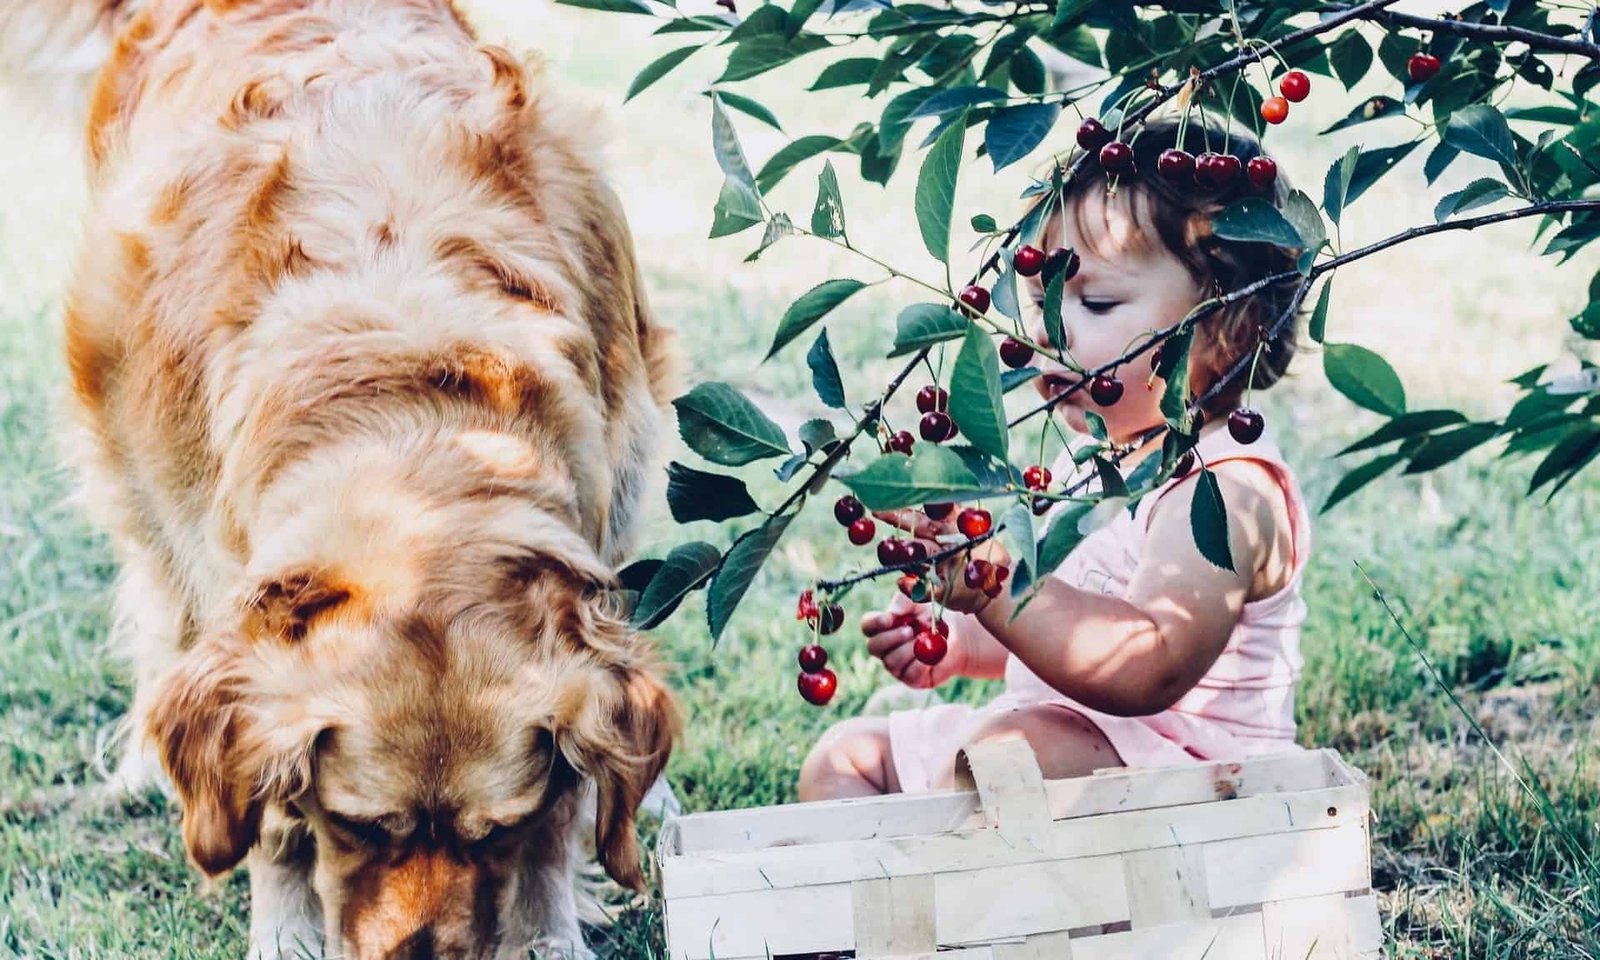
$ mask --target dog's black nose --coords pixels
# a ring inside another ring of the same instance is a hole
[[[439,960],[436,950],[434,933],[429,927],[418,931],[396,946],[386,960]]]

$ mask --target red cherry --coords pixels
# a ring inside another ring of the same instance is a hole
[[[844,526],[850,526],[865,516],[865,508],[859,499],[852,495],[847,494],[839,498],[834,505],[834,515],[838,523]]]
[[[946,410],[948,403],[948,392],[936,385],[929,384],[920,389],[916,395],[915,400],[918,411],[925,414],[937,410]]]
[[[1230,154],[1220,154],[1213,164],[1218,178],[1219,186],[1230,186],[1240,177],[1244,164],[1238,156]]]
[[[816,673],[820,671],[826,666],[828,659],[827,651],[820,644],[810,644],[801,648],[798,655],[798,661],[803,673]]]
[[[832,699],[837,690],[837,675],[831,670],[825,668],[815,673],[799,673],[797,684],[800,695],[808,702],[817,706],[824,706]]]
[[[725,9],[731,13],[735,13],[736,9],[734,0],[715,0],[716,5]]]
[[[982,587],[983,592],[990,598],[997,597],[1001,591],[1004,583],[1010,572],[1008,567],[1002,564],[994,564],[990,567]]]
[[[877,555],[880,565],[887,567],[895,567],[907,564],[911,559],[906,540],[891,535],[878,543],[877,550]]]
[[[931,630],[923,630],[917,634],[913,642],[913,656],[921,663],[931,666],[940,662],[945,656],[948,650],[947,640],[938,633]]]
[[[983,314],[988,310],[991,300],[989,291],[979,285],[973,284],[964,288],[959,295],[959,300],[971,308],[978,314]]]
[[[1289,112],[1289,103],[1287,99],[1275,96],[1267,98],[1262,104],[1260,111],[1262,118],[1270,124],[1276,125],[1282,123],[1287,119]]]
[[[919,423],[919,431],[922,438],[930,442],[939,443],[950,439],[956,435],[957,431],[956,425],[948,413],[941,411],[935,411],[924,414]]]
[[[1081,123],[1077,131],[1076,138],[1080,147],[1086,151],[1097,151],[1114,140],[1114,134],[1109,130],[1096,118],[1088,118]]]
[[[1051,498],[1043,496],[1036,496],[1032,498],[1030,505],[1032,512],[1036,516],[1042,516],[1046,514],[1055,503]]]
[[[1276,181],[1278,174],[1277,162],[1268,156],[1260,155],[1251,159],[1246,166],[1247,177],[1251,184],[1258,190],[1264,191],[1270,189]]]
[[[817,629],[820,634],[828,635],[837,631],[844,621],[844,610],[838,603],[829,602],[822,605],[817,617],[808,619],[808,625]]]
[[[1195,178],[1198,184],[1206,189],[1218,190],[1230,187],[1237,178],[1243,166],[1237,156],[1209,153],[1203,153],[1196,159]]]
[[[1279,89],[1283,97],[1292,102],[1300,102],[1306,99],[1310,91],[1310,81],[1307,74],[1299,70],[1291,70],[1280,80]]]
[[[1033,347],[1024,342],[1008,336],[999,346],[999,354],[1003,362],[1009,367],[1015,369],[1026,366],[1032,361],[1034,354]]]
[[[1441,68],[1441,61],[1437,56],[1419,51],[1410,57],[1407,64],[1407,71],[1410,78],[1414,83],[1423,83],[1431,79],[1439,73]]]
[[[863,546],[871,542],[875,537],[876,524],[872,518],[864,516],[852,522],[848,528],[847,535],[851,543],[857,546]]]
[[[1124,386],[1121,380],[1113,375],[1101,374],[1093,378],[1090,383],[1089,390],[1091,397],[1096,404],[1103,407],[1109,407],[1114,405],[1122,398],[1124,391]]]
[[[814,620],[818,614],[818,608],[812,589],[806,589],[798,596],[796,620]]]
[[[967,588],[977,590],[983,589],[985,584],[991,576],[991,565],[988,561],[981,559],[973,559],[966,564],[963,571],[963,583]]]
[[[914,602],[921,603],[926,602],[929,598],[929,591],[926,581],[918,575],[913,573],[907,573],[901,575],[897,580],[897,587],[902,594]],[[903,616],[909,616],[911,621],[915,620],[915,613],[908,613]],[[896,625],[906,625],[898,616],[896,620]]]
[[[1134,172],[1134,154],[1129,144],[1114,140],[1101,148],[1099,152],[1099,161],[1102,168],[1109,174],[1128,174]]]
[[[975,508],[962,509],[957,518],[957,528],[965,536],[969,538],[976,538],[983,535],[989,531],[992,525],[992,515],[986,510]]]
[[[916,564],[923,564],[927,562],[929,555],[927,544],[923,541],[911,539],[906,541],[906,548],[909,562]]]
[[[1040,273],[1046,263],[1046,256],[1043,251],[1030,245],[1023,245],[1016,250],[1013,259],[1013,265],[1018,275],[1026,277],[1032,277]]]
[[[1025,486],[1030,490],[1043,490],[1048,487],[1052,479],[1051,471],[1041,465],[1032,465],[1025,469],[1023,476]]]
[[[1187,450],[1179,459],[1175,465],[1174,475],[1179,477],[1187,475],[1192,469],[1196,458],[1193,450]]]
[[[1260,438],[1264,430],[1264,418],[1261,413],[1251,408],[1241,407],[1231,412],[1228,419],[1228,430],[1235,440],[1243,444],[1251,444]]]
[[[1182,149],[1170,148],[1165,150],[1158,156],[1157,164],[1158,172],[1171,183],[1186,183],[1193,175],[1195,168],[1195,157]]]
[[[1073,248],[1055,248],[1047,258],[1043,276],[1048,280],[1054,279],[1059,272],[1064,283],[1073,279],[1080,269],[1081,259]]]
[[[931,520],[940,521],[946,519],[955,508],[955,504],[951,503],[928,503],[923,506],[923,511]]]
[[[891,435],[885,444],[888,451],[910,455],[914,445],[914,438],[908,430],[901,430]]]

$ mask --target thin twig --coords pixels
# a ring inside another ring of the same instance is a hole
[[[1384,10],[1363,11],[1358,18],[1393,28],[1410,28],[1492,42],[1521,42],[1533,49],[1577,55],[1593,60],[1600,59],[1600,44],[1554,36],[1536,30],[1499,24],[1484,24],[1447,17],[1437,18]]]

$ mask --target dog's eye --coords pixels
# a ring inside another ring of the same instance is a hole
[[[335,829],[350,839],[367,846],[386,845],[392,838],[391,832],[385,825],[382,818],[355,818],[329,812],[327,816],[330,823]]]
[[[487,832],[480,838],[473,842],[473,846],[483,848],[491,848],[505,843],[513,838],[528,822],[527,817],[510,823],[499,823],[491,824]]]

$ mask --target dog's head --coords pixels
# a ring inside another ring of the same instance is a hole
[[[632,814],[665,762],[677,725],[675,706],[633,633],[610,609],[602,580],[548,554],[528,553],[445,573],[401,609],[331,571],[296,570],[272,577],[252,591],[233,626],[204,636],[163,684],[147,724],[184,805],[183,836],[192,859],[209,876],[234,868],[260,838],[263,813],[272,804],[302,818],[315,840],[314,880],[330,940],[351,957],[488,956],[496,943],[532,940],[561,882],[570,882],[570,848],[584,784],[593,783],[598,809],[594,836],[600,859],[615,880],[637,889],[643,882]]]

